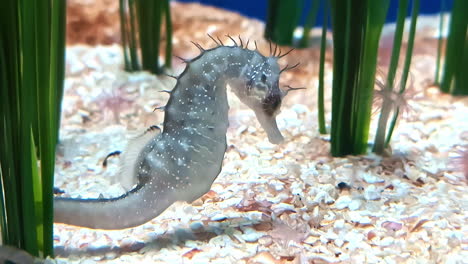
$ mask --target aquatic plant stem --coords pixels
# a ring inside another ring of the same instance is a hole
[[[319,75],[318,90],[318,116],[319,132],[322,134],[326,134],[325,114],[324,95],[324,76],[326,49],[327,42],[326,37],[328,22],[328,6],[326,1],[324,1],[323,23],[322,27],[320,53]]]
[[[468,23],[468,1],[464,0],[454,0],[452,10],[448,36],[447,41],[444,71],[441,83],[441,90],[446,93],[450,93],[454,95],[468,95],[468,74],[466,74],[466,70],[468,67],[468,33],[467,35]]]
[[[363,63],[359,73],[360,78],[357,92],[358,92],[357,100],[355,110],[357,114],[356,119],[356,124],[354,138],[354,143],[357,153],[361,154],[367,152],[369,130],[371,118],[373,96],[375,80],[375,74],[377,65],[377,61],[379,41],[383,25],[384,25],[389,3],[384,1],[368,1],[368,17],[365,24],[366,31],[364,41]]]
[[[404,64],[402,72],[402,76],[400,81],[399,92],[400,96],[402,96],[406,88],[407,80],[409,75],[414,45],[414,42],[417,24],[417,19],[419,14],[420,4],[420,0],[413,0],[411,22],[406,53],[405,58]],[[385,147],[387,147],[391,139],[399,114],[400,110],[398,106],[396,110],[393,114],[393,116],[388,132],[387,137],[385,141]]]
[[[351,4],[350,0],[346,2],[346,8],[342,10],[335,5],[337,5],[336,0],[331,0],[331,12],[333,31],[334,52],[333,73],[332,104],[331,136],[332,140],[331,149],[332,155],[337,156],[347,152],[339,147],[344,145],[342,142],[343,138],[342,127],[349,126],[343,118],[345,94],[346,90],[344,89],[347,77],[349,56],[349,50],[344,47],[349,47],[350,39],[349,41],[350,34]]]
[[[129,71],[147,70],[153,73],[161,73],[162,69],[159,60],[159,54],[161,43],[161,28],[164,15],[166,31],[165,29],[166,40],[165,63],[165,67],[170,67],[172,59],[172,26],[169,0],[155,1],[131,0],[120,0],[120,14],[123,54],[124,52],[125,69]],[[138,55],[138,48],[140,51],[140,58]]]
[[[165,61],[165,67],[169,69],[172,65],[172,25],[171,12],[170,5],[169,1],[164,1],[163,4],[164,13],[165,17],[165,21],[166,31],[165,29],[166,37],[166,42]]]
[[[300,48],[304,48],[309,46],[310,34],[310,32],[315,23],[316,19],[319,9],[320,0],[311,0],[311,8],[308,13],[305,24],[304,24],[302,36],[300,40],[298,45]],[[326,3],[326,0],[322,1]]]
[[[137,34],[138,34],[136,23],[137,19],[136,3],[134,2],[138,0],[128,0],[129,17],[130,25],[130,29],[128,33],[129,34],[128,39],[129,37],[129,49],[132,71],[136,71],[141,70],[140,60],[138,54]]]
[[[124,58],[124,68],[127,72],[131,70],[131,64],[129,56],[129,46],[127,34],[128,30],[126,29],[127,21],[127,9],[126,0],[119,0],[119,9],[120,23],[120,27],[122,46]]]
[[[361,154],[367,152],[367,144],[370,122],[373,89],[377,59],[378,44],[390,0],[382,1],[366,1],[348,0],[344,6],[342,1],[331,0],[334,50],[333,81],[332,108],[331,151],[333,156],[342,156],[350,154]]]
[[[293,34],[301,16],[301,13],[303,5],[303,0],[291,0],[287,1],[279,0],[269,0],[268,3],[266,23],[264,35],[266,39],[270,40],[280,45],[293,45]]]
[[[445,0],[441,0],[441,9],[439,15],[439,30],[438,41],[436,63],[436,67],[434,76],[434,84],[436,85],[440,85],[440,80],[439,82],[440,76],[440,70],[441,58],[442,48],[443,38],[444,20]]]
[[[5,5],[7,15],[1,17],[0,71],[2,78],[0,124],[1,138],[0,161],[3,209],[2,231],[4,244],[22,248],[36,256],[53,256],[53,207],[52,196],[55,156],[55,148],[58,136],[60,101],[62,94],[64,71],[65,19],[65,0],[34,1],[30,0],[8,1]],[[2,65],[8,65],[7,69]]]
[[[41,186],[42,214],[42,228],[43,226],[42,248],[44,256],[53,256],[53,191],[54,179],[55,157],[55,151],[59,136],[61,105],[63,94],[63,90],[65,70],[65,50],[66,0],[51,0],[50,37],[50,46],[48,47],[50,56],[49,73],[49,87],[38,87],[38,94],[43,94],[43,98],[39,100],[40,104],[37,112],[47,113],[42,117],[46,119],[39,118],[44,125],[43,132],[40,137],[41,152],[41,181],[36,183],[34,186]],[[38,194],[41,192],[37,191],[34,193]],[[34,199],[39,201],[39,198]],[[47,90],[45,92],[40,90]]]
[[[0,10],[0,33],[3,38],[0,41],[0,99],[2,103],[0,105],[0,141],[2,146],[0,149],[0,162],[2,193],[2,211],[5,218],[2,219],[2,240],[3,244],[17,246],[21,244],[23,231],[20,224],[21,211],[20,195],[18,183],[19,166],[17,157],[14,150],[18,147],[17,137],[19,129],[18,119],[19,121],[19,89],[8,89],[8,87],[20,87],[20,64],[19,55],[20,51],[19,40],[19,6],[16,1],[5,1]]]
[[[391,94],[394,88],[394,83],[395,75],[398,64],[405,22],[406,15],[408,8],[409,4],[409,0],[400,0],[399,2],[396,26],[393,43],[391,59],[385,84],[381,87],[381,91],[382,95],[388,94],[389,95]],[[392,102],[390,96],[382,96],[382,103],[381,108],[373,149],[375,153],[381,154],[384,152],[385,140],[386,136],[388,119],[390,116],[390,114],[394,108],[394,102]]]
[[[38,176],[33,174],[32,155],[36,154],[32,153],[34,141],[33,133],[37,135],[39,131],[32,122],[37,122],[37,119],[33,119],[32,113],[36,113],[37,109],[37,101],[36,86],[39,80],[37,74],[36,66],[39,63],[37,53],[40,45],[36,45],[36,33],[41,34],[41,32],[37,32],[37,27],[42,28],[37,24],[36,15],[38,12],[38,2],[30,2],[26,0],[19,1],[20,9],[20,47],[23,59],[20,60],[21,74],[21,83],[19,102],[19,109],[20,113],[19,120],[19,150],[21,154],[16,157],[21,165],[19,168],[19,194],[22,196],[20,201],[21,205],[20,222],[24,231],[22,240],[24,249],[34,255],[38,255],[39,251],[37,242],[36,217],[33,182],[32,178]],[[37,41],[41,41],[40,36]],[[47,53],[42,55],[47,56]]]

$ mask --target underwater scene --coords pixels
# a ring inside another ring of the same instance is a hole
[[[0,168],[2,201],[0,261],[7,263],[224,263],[269,264],[343,263],[467,263],[468,252],[468,3],[464,0],[382,0],[325,0],[257,1],[247,9],[248,1],[158,1],[124,0],[78,1],[48,0],[29,9],[26,1],[9,1],[3,15],[0,61],[2,109]],[[6,29],[7,20],[15,26]]]

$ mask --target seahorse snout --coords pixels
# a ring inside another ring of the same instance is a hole
[[[257,118],[260,124],[267,134],[269,141],[273,144],[279,144],[283,142],[284,138],[281,133],[277,126],[276,117],[273,115],[268,115],[261,109],[256,109],[255,112]]]

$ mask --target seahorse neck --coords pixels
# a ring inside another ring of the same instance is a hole
[[[239,78],[242,74],[243,68],[249,58],[246,56],[239,56],[239,54],[245,54],[246,51],[239,47],[219,47],[205,52],[187,64],[186,68],[179,78],[175,88],[173,90],[165,109],[164,129],[163,133],[167,134],[176,135],[186,127],[192,127],[209,129],[214,129],[212,136],[220,137],[225,135],[228,124],[227,120],[228,108],[226,89],[228,83]]]

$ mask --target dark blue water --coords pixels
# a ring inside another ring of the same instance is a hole
[[[202,0],[198,1],[182,0],[178,0],[181,2],[198,2],[237,12],[247,16],[259,19],[264,21],[266,16],[267,0]],[[441,0],[420,0],[421,5],[420,14],[434,14],[439,12],[441,7]],[[397,9],[399,1],[395,0],[391,0],[389,12],[387,18],[387,22],[392,22],[396,20]],[[445,10],[450,10],[452,5],[453,0],[445,0]],[[311,0],[305,0],[306,4],[305,13],[306,13],[310,5]],[[318,26],[323,19],[320,13],[317,18]]]

